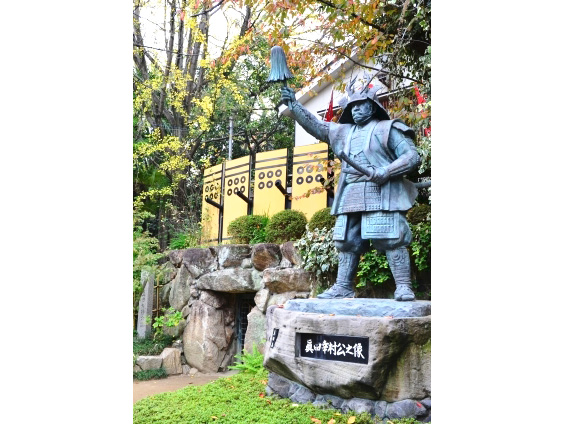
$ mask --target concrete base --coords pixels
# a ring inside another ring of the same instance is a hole
[[[267,309],[267,339],[264,365],[271,372],[305,388],[314,396],[329,395],[344,399],[356,398],[391,403],[410,400],[416,402],[431,398],[431,301],[402,302],[386,299],[350,299],[344,300],[298,299],[287,302],[283,308],[272,306]],[[355,340],[364,340],[363,363],[359,363],[357,355],[333,355],[328,349],[323,356],[320,348],[318,357],[307,357],[309,346],[316,346],[315,341],[327,338],[330,342],[332,338],[349,352]],[[305,344],[305,338],[312,338],[313,344]]]

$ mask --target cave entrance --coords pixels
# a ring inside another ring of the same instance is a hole
[[[236,295],[236,320],[235,324],[237,341],[237,354],[241,353],[244,346],[245,340],[245,336],[247,329],[248,324],[248,320],[247,316],[255,305],[254,298],[256,293],[245,293]]]

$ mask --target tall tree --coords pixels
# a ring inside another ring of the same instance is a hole
[[[250,6],[242,6],[238,30],[228,33],[217,57],[209,57],[210,27],[210,16],[221,10],[222,2],[191,0],[167,0],[161,4],[166,21],[160,27],[164,43],[161,47],[144,45],[144,24],[158,25],[142,15],[143,8],[155,7],[159,2],[135,0],[134,5],[133,43],[134,75],[134,189],[135,207],[151,211],[156,218],[148,224],[153,233],[158,236],[161,248],[165,247],[171,235],[189,225],[193,226],[200,221],[202,172],[204,168],[224,160],[227,155],[229,117],[235,121],[234,146],[234,157],[292,143],[292,123],[286,118],[279,117],[275,108],[278,91],[267,84],[269,45],[263,37],[259,37],[250,30],[254,16]]]

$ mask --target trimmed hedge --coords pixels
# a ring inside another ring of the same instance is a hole
[[[430,206],[426,204],[416,204],[408,211],[406,216],[408,221],[412,224],[417,224],[423,222],[427,222],[427,218],[431,210]]]
[[[304,213],[296,210],[284,210],[277,213],[271,217],[269,222],[266,227],[266,241],[268,242],[280,244],[289,241],[299,240],[305,232],[307,223],[307,219]]]
[[[246,244],[264,242],[263,237],[264,238],[265,227],[268,221],[268,217],[261,215],[244,215],[233,220],[228,226],[228,235],[233,237],[232,243],[237,244]]]
[[[332,229],[335,225],[336,217],[330,214],[331,207],[321,209],[314,213],[310,220],[308,224],[308,230],[312,231],[317,228],[318,229]]]

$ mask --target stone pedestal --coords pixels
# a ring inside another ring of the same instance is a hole
[[[269,391],[298,402],[302,400],[322,404],[329,399],[334,407],[339,404],[342,410],[367,411],[382,418],[416,417],[421,420],[430,416],[431,400],[430,366],[431,352],[431,301],[402,302],[386,299],[297,299],[288,301],[283,309],[275,305],[267,309],[267,328],[264,366],[270,371]]]

